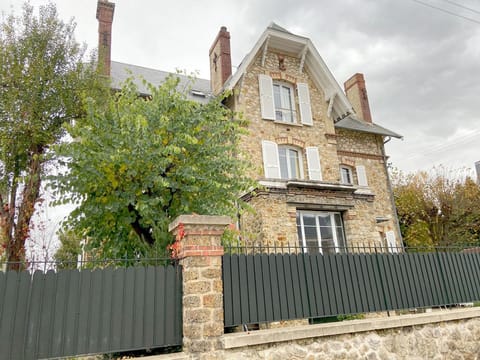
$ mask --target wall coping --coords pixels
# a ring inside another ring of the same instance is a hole
[[[336,323],[328,323],[324,324],[296,326],[247,332],[227,334],[223,335],[224,348],[228,349],[252,346],[257,345],[321,337],[379,330],[420,325],[480,317],[480,307],[474,307],[472,308],[466,308],[450,310],[443,310],[419,314],[394,316],[382,318],[354,320],[350,320]]]
[[[188,225],[207,225],[205,226],[213,225],[226,226],[232,223],[232,219],[228,216],[208,215],[180,215],[169,224],[169,231],[171,232],[181,224]]]

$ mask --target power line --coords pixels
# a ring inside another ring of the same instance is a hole
[[[476,139],[476,136],[480,135],[480,130],[474,130],[474,131],[463,135],[455,139],[453,139],[449,142],[432,146],[428,146],[424,147],[425,150],[420,149],[403,157],[407,160],[422,157],[432,158],[429,155],[440,152],[442,152],[452,147],[471,142],[471,141]]]
[[[458,3],[451,0],[442,0],[453,5],[470,11],[475,13],[480,14],[480,11],[474,9],[463,5]]]
[[[446,13],[464,19],[475,23],[480,24],[480,21],[467,17],[439,7],[423,2],[419,0],[411,0],[413,1],[420,4]]]

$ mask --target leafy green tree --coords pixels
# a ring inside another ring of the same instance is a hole
[[[74,40],[74,31],[75,25],[72,21],[65,23],[59,20],[55,6],[51,4],[40,7],[38,16],[34,13],[33,7],[26,3],[23,8],[23,15],[19,17],[10,14],[0,26],[0,233],[6,249],[7,259],[12,262],[22,262],[25,256],[25,242],[29,235],[30,223],[35,210],[35,204],[39,200],[42,177],[46,169],[51,145],[59,142],[65,134],[63,124],[81,116],[84,108],[82,104],[85,95],[100,87],[101,81],[97,80],[93,65],[83,63],[84,48]]]
[[[456,173],[448,172],[442,166],[428,173],[424,171],[406,175],[398,172],[393,174],[393,186],[397,210],[402,234],[407,246],[413,247],[418,246],[426,247],[458,245],[462,246],[469,245],[480,246],[480,209],[478,205],[480,201],[480,187],[469,177],[461,176],[460,170]]]
[[[212,99],[208,104],[200,104],[188,99],[183,91],[178,89],[178,77],[169,77],[159,88],[145,82],[149,90],[149,98],[142,98],[132,81],[127,81],[122,90],[114,95],[106,109],[91,103],[86,121],[68,128],[74,142],[60,146],[59,153],[68,159],[69,172],[56,178],[56,192],[65,199],[71,198],[79,204],[69,217],[69,226],[84,237],[88,237],[87,249],[93,250],[97,256],[112,258],[132,257],[160,253],[172,240],[168,232],[168,225],[177,215],[190,213],[235,215],[238,196],[254,184],[245,175],[248,164],[238,152],[238,142],[245,130],[245,122],[236,116],[221,103],[222,99]]]
[[[62,229],[58,234],[58,238],[60,242],[60,246],[58,250],[54,253],[54,259],[57,264],[57,268],[62,269],[72,269],[77,268],[77,264],[78,258],[82,253],[82,238],[69,229]]]

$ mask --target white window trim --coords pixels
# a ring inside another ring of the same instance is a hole
[[[301,240],[304,252],[309,252],[306,244],[305,229],[302,214],[314,214],[312,215],[321,214],[329,214],[332,224],[335,224],[334,229],[332,229],[332,232],[335,250],[336,253],[339,253],[340,251],[336,229],[337,226],[335,222],[334,215],[338,213],[343,220],[341,212],[316,211],[307,211],[297,210],[297,215],[299,215],[302,235],[302,239],[297,239],[300,241]],[[317,240],[318,244],[319,253],[323,254],[323,249],[321,245],[321,240],[322,242],[321,236],[319,220],[318,216],[315,216],[315,222],[318,236]],[[346,247],[345,227],[342,220],[341,226],[344,236],[345,245]]]

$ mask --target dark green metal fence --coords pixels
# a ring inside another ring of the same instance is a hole
[[[450,252],[434,252],[432,253],[349,253],[324,255],[320,254],[225,254],[223,260],[225,326],[295,319],[310,318],[393,310],[450,305],[480,300],[480,253]]]
[[[124,268],[109,268],[93,270],[66,270],[30,273],[26,271],[20,272],[12,271],[0,272],[0,359],[35,359],[70,356],[83,354],[106,353],[157,348],[182,344],[182,290],[181,267],[169,265],[167,266],[143,266]]]

